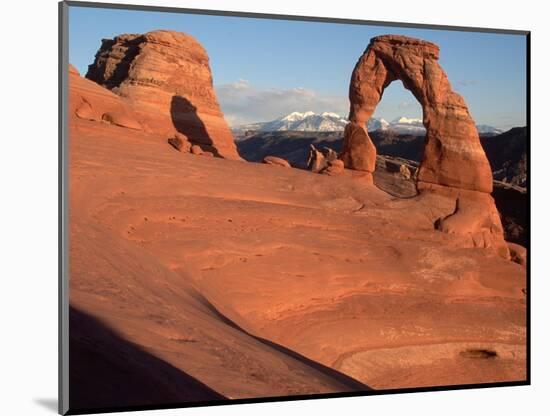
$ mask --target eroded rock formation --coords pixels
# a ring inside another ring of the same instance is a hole
[[[178,132],[176,132],[173,137],[168,138],[167,142],[173,147],[177,150],[181,152],[186,152],[184,153],[190,152],[191,146],[191,144],[186,136]]]
[[[95,122],[109,124],[124,128],[135,130],[143,130],[142,124],[138,121],[138,117],[130,105],[113,93],[82,77],[74,66],[69,65],[69,112],[80,119]]]
[[[349,93],[350,103],[349,123],[345,130],[343,147],[340,157],[348,168],[372,173],[375,169],[376,149],[364,127],[374,112],[386,87],[395,80],[401,80],[405,88],[411,91],[423,108],[423,123],[426,129],[426,138],[423,158],[417,175],[417,187],[420,193],[432,193],[457,200],[455,211],[437,220],[437,228],[445,232],[471,236],[472,245],[493,248],[503,256],[508,257],[508,249],[504,241],[501,222],[490,194],[492,190],[492,175],[489,163],[480,142],[476,128],[463,98],[453,90],[445,73],[438,63],[439,47],[433,43],[403,36],[387,35],[373,38],[368,47],[357,63],[352,74]]]
[[[113,39],[104,39],[96,55],[94,63],[89,66],[86,77],[111,90],[130,102],[139,116],[153,132],[169,137],[176,131],[187,136],[192,144],[199,146],[203,150],[228,159],[240,159],[234,143],[232,134],[225,120],[214,91],[208,56],[203,47],[192,36],[172,31],[159,30],[141,34],[125,34],[117,36]]]
[[[343,174],[345,170],[343,161],[339,159],[333,159],[335,160],[328,161],[327,167],[323,169],[320,173],[323,174],[331,176],[335,176]]]
[[[308,156],[307,165],[307,169],[315,173],[319,173],[322,170],[327,166],[327,162],[325,157],[323,153],[316,148],[313,144],[311,144]]]
[[[332,162],[338,159],[338,155],[336,151],[335,151],[331,148],[328,147],[324,147],[322,151],[324,155],[327,162],[328,163]]]
[[[277,166],[286,167],[290,168],[291,166],[288,161],[285,160],[285,159],[274,156],[267,156],[263,159],[263,163]]]

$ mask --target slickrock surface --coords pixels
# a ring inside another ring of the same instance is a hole
[[[267,156],[263,159],[263,163],[267,164],[276,165],[278,166],[290,168],[292,166],[285,159],[274,156]]]
[[[174,31],[158,30],[142,34],[125,34],[117,36],[113,39],[104,39],[93,64],[89,66],[86,77],[111,90],[131,103],[142,121],[143,119],[151,131],[163,136],[170,137],[176,131],[186,135],[192,143],[198,145],[205,151],[209,151],[218,156],[231,159],[239,159],[232,134],[220,108],[215,94],[208,56],[203,47],[191,36]]]
[[[143,126],[138,120],[137,116],[130,105],[116,95],[93,82],[81,77],[76,69],[71,65],[69,68],[69,116],[84,120],[92,121],[96,123],[111,124],[130,129],[137,130],[142,130]]]
[[[166,143],[168,136],[80,117],[74,112],[84,96],[96,111],[126,109],[124,99],[73,73],[70,79],[70,300],[73,310],[71,370],[82,389],[74,393],[80,404],[103,406],[119,388],[126,399],[147,403],[202,399],[260,397],[389,388],[519,380],[526,378],[525,343],[525,267],[467,243],[468,236],[437,231],[433,223],[456,210],[456,200],[428,192],[413,198],[397,198],[354,176],[371,173],[347,170],[343,175],[333,176],[179,152]],[[388,172],[386,181],[402,180]],[[136,386],[135,379],[153,380]],[[90,390],[103,393],[91,397]]]

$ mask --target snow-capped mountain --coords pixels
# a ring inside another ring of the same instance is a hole
[[[489,125],[482,124],[480,125],[476,125],[479,134],[482,134],[486,136],[498,135],[504,132],[502,129],[496,128]]]
[[[311,111],[302,113],[298,112],[293,112],[285,116],[280,117],[272,121],[248,124],[235,127],[233,132],[258,131],[264,132],[271,131],[343,131],[348,122],[347,118],[342,117],[338,114],[330,112],[325,112],[318,114]],[[371,118],[368,124],[369,131],[380,130],[385,130],[389,127],[389,123],[385,119]]]
[[[331,131],[343,131],[349,120],[335,113],[325,112],[318,114],[311,111],[303,112],[293,112],[289,114],[268,122],[261,122],[238,126],[233,129],[234,133],[238,135],[250,131],[270,132],[275,131],[322,131],[326,132]],[[421,118],[409,118],[401,116],[389,122],[384,119],[372,117],[368,122],[367,131],[386,130],[391,131],[399,135],[407,134],[416,136],[425,134],[425,128]],[[477,127],[480,134],[489,135],[501,134],[502,130],[486,125],[478,125]]]
[[[368,122],[367,125],[367,130],[369,131],[384,130],[384,131],[390,129],[390,123],[385,120],[386,119],[380,118],[371,117]]]
[[[399,117],[391,121],[389,125],[389,129],[399,134],[421,135],[425,134],[425,128],[423,124],[422,119],[414,118]],[[477,125],[476,126],[479,134],[486,136],[492,136],[497,135],[503,133],[503,130],[485,124]]]
[[[266,123],[263,123],[259,130],[262,131],[338,131],[344,130],[347,120],[335,113],[326,112],[319,114],[310,111],[304,113],[294,112]]]
[[[420,135],[425,133],[425,128],[423,124],[422,119],[402,117],[398,117],[391,121],[390,125],[390,129],[398,134],[405,134]]]

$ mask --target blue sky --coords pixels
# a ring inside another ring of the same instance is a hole
[[[178,13],[151,12],[88,8],[71,6],[69,10],[69,60],[84,75],[103,39],[125,33],[142,33],[157,29],[170,29],[190,34],[203,44],[209,55],[217,95],[227,119],[233,125],[250,122],[270,120],[293,111],[336,112],[346,117],[350,106],[347,97],[350,76],[355,64],[373,36],[390,33],[407,35],[431,41],[441,46],[440,63],[446,72],[454,89],[464,97],[476,122],[505,129],[526,124],[526,44],[524,36],[345,24],[257,19],[236,17],[191,15]],[[421,118],[421,108],[410,92],[404,89],[400,81],[396,81],[387,88],[374,116],[391,120],[399,116]]]

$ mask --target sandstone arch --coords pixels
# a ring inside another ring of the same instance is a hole
[[[403,36],[383,35],[372,39],[368,47],[357,63],[352,74],[349,93],[350,103],[349,125],[346,131],[343,149],[341,157],[348,168],[373,172],[375,162],[376,150],[363,126],[369,120],[382,97],[384,89],[395,80],[401,80],[405,88],[411,91],[423,108],[423,122],[427,132],[424,153],[418,176],[419,188],[423,188],[423,183],[441,185],[489,193],[492,191],[492,175],[489,163],[481,146],[475,124],[462,97],[453,91],[445,73],[438,63],[439,47],[433,43]]]
[[[405,88],[411,91],[423,108],[423,123],[426,129],[424,152],[417,178],[417,188],[423,198],[430,197],[430,210],[436,208],[441,216],[434,221],[435,228],[447,233],[460,234],[467,245],[494,249],[506,259],[509,254],[504,238],[500,218],[491,194],[493,185],[491,168],[480,142],[476,127],[463,98],[452,90],[449,80],[438,62],[440,47],[427,41],[396,35],[386,35],[373,38],[356,65],[352,74],[349,91],[350,107],[349,122],[345,130],[341,158],[347,168],[371,173],[375,170],[376,150],[365,127],[382,97],[385,88],[394,80],[401,80]]]

